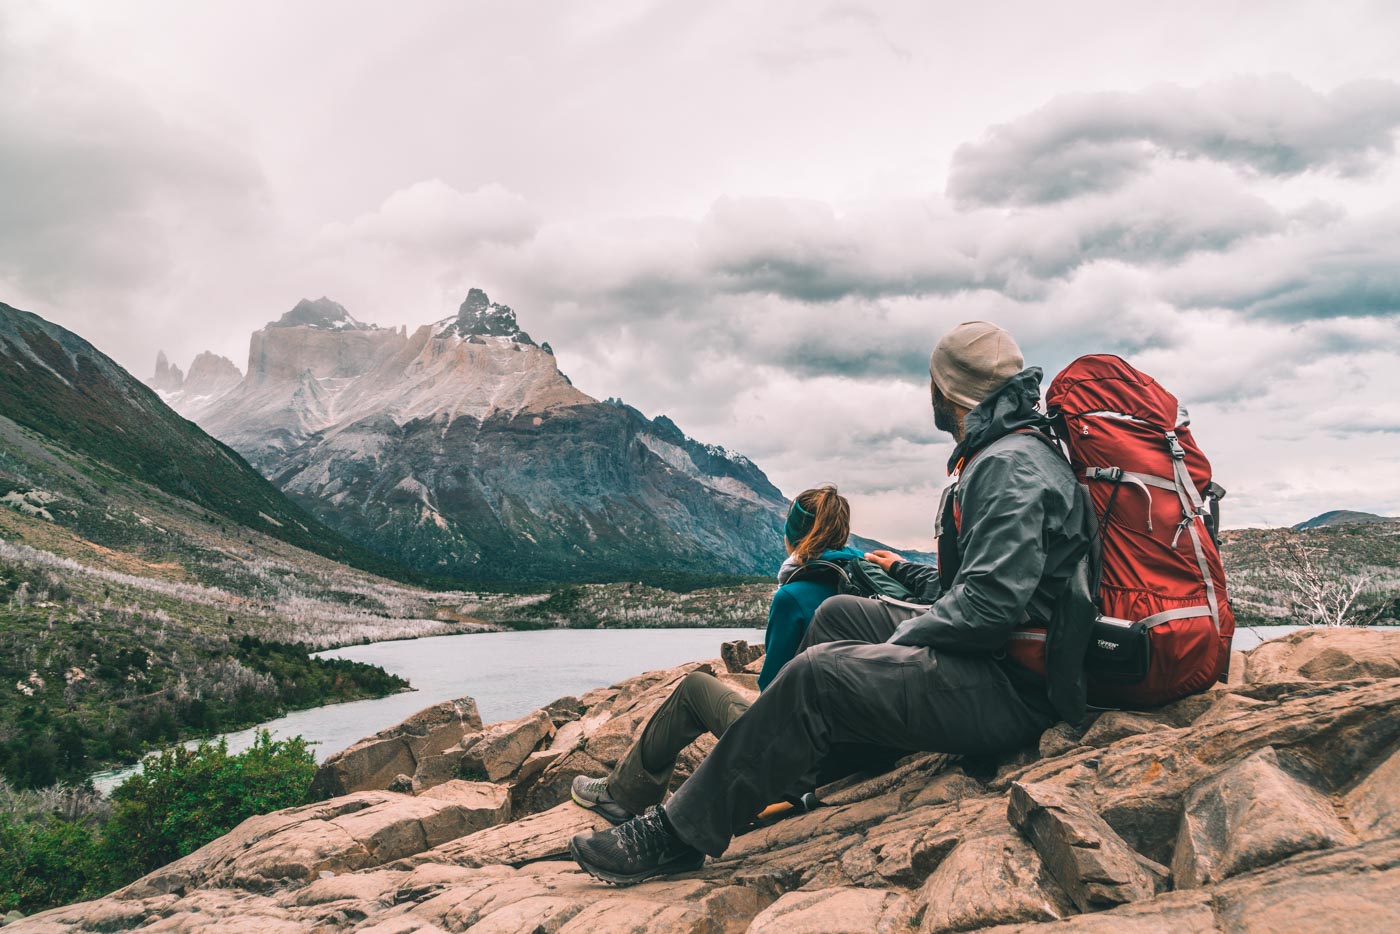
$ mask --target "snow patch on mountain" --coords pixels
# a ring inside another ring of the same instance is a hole
[[[637,436],[644,446],[672,467],[683,472],[701,482],[710,489],[757,503],[761,499],[752,487],[737,478],[710,474],[698,467],[689,453],[684,448],[647,433],[642,433]],[[705,450],[712,454],[725,450],[712,445],[705,445]]]

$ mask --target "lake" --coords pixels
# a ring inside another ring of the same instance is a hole
[[[364,700],[297,711],[247,730],[226,734],[231,753],[251,747],[257,729],[266,729],[283,738],[300,735],[310,742],[318,760],[343,749],[359,739],[396,724],[423,707],[466,695],[475,698],[484,723],[517,718],[559,697],[578,694],[652,670],[718,656],[721,642],[742,639],[762,645],[762,629],[711,629],[554,630],[453,635],[352,646],[318,654],[375,664],[410,681],[415,690],[378,699]],[[1239,628],[1234,641],[1235,650],[1249,650],[1265,640],[1298,630],[1296,626]],[[105,794],[136,770],[134,766],[94,774],[93,784]]]
[[[561,696],[576,695],[652,670],[719,656],[721,642],[742,639],[762,645],[763,629],[697,629],[552,630],[451,635],[346,647],[317,654],[377,665],[408,680],[415,690],[382,698],[343,703],[297,711],[255,727],[226,735],[231,753],[251,747],[256,731],[264,728],[283,738],[300,735],[310,742],[318,760],[343,749],[359,739],[396,724],[423,707],[464,696],[474,697],[484,723],[517,718]],[[105,794],[136,770],[134,766],[94,774],[93,784]]]

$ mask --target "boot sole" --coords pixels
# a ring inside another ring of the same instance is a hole
[[[581,807],[598,814],[608,820],[612,825],[616,826],[631,820],[635,815],[630,814],[620,817],[616,817],[600,808],[595,804],[587,802],[579,798],[571,789],[570,796],[572,801]]]
[[[590,865],[583,857],[571,838],[569,845],[569,851],[572,858],[589,875],[603,882],[622,887],[634,885],[656,877],[667,876],[698,870],[703,864],[704,859],[703,855],[697,860],[665,866],[634,874],[619,874],[600,869]]]

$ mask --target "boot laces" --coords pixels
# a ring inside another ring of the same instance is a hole
[[[618,841],[632,859],[645,858],[652,855],[662,856],[668,849],[670,835],[662,823],[659,812],[653,809],[643,815],[618,826],[615,830]]]

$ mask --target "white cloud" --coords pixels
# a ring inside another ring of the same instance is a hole
[[[460,256],[475,246],[488,243],[515,243],[528,239],[538,227],[540,217],[521,196],[493,182],[464,194],[437,178],[416,183],[389,195],[376,211],[359,216],[347,224],[330,224],[323,230],[323,237],[330,242],[361,240],[395,247],[405,251],[429,251],[448,258]]]
[[[1085,192],[1112,189],[1146,170],[1161,156],[1218,161],[1265,175],[1295,175],[1308,171],[1327,171],[1349,176],[1371,173],[1395,152],[1394,133],[1400,125],[1400,84],[1382,80],[1352,82],[1322,94],[1285,75],[1235,77],[1193,89],[1164,83],[1141,91],[1065,94],[1017,120],[991,128],[983,139],[957,148],[948,189],[958,199],[972,203],[1038,203],[1063,200]]]

